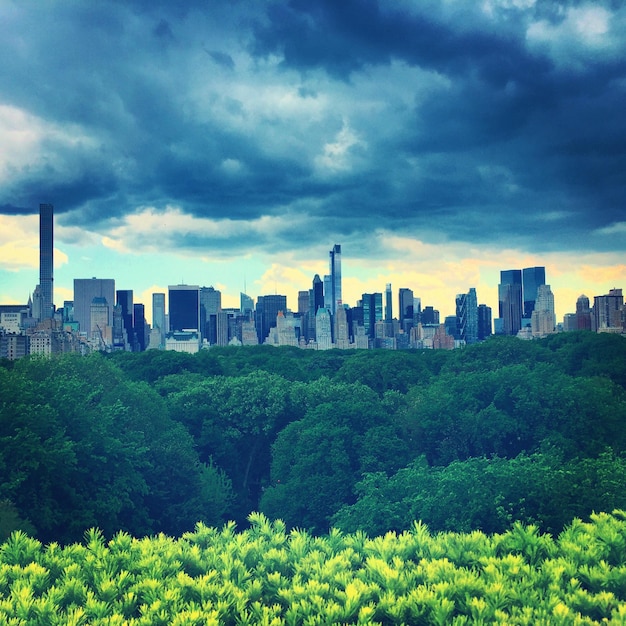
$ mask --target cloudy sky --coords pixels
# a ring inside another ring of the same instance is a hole
[[[343,246],[344,301],[353,306],[362,293],[406,286],[444,315],[454,313],[454,296],[476,286],[479,300],[497,309],[499,270],[545,264],[559,315],[572,310],[578,294],[598,295],[626,284],[626,8],[620,0],[314,0],[207,0],[176,3],[165,0],[0,1],[0,303],[25,302],[38,280],[38,204],[46,201],[55,204],[55,303],[72,298],[73,278],[115,278],[117,289],[135,289],[135,300],[149,304],[150,293],[183,282],[220,288],[225,306],[237,306],[243,286],[251,296],[283,292],[295,310],[297,290],[309,288],[314,274],[328,274],[328,252],[336,242]]]

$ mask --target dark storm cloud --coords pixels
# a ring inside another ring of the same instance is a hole
[[[305,2],[299,0],[253,5],[237,2],[187,3],[183,6],[168,2],[46,3],[36,6],[15,2],[3,8],[7,35],[0,43],[0,113],[23,134],[8,134],[0,187],[0,213],[21,214],[49,200],[76,225],[102,228],[150,205],[159,210],[171,205],[199,217],[245,220],[305,210],[308,218],[331,224],[337,237],[364,234],[382,226],[391,231],[478,243],[500,241],[534,250],[608,245],[625,248],[618,231],[605,230],[625,220],[626,122],[622,112],[626,88],[626,9],[618,5],[511,2],[378,2],[359,0]],[[286,245],[298,238],[328,238],[323,228],[284,235]],[[604,228],[607,236],[586,236]]]

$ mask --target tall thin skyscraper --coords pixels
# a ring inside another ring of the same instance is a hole
[[[40,266],[39,281],[41,297],[41,305],[40,318],[41,320],[53,317],[54,312],[53,299],[53,204],[42,204],[40,206]]]
[[[331,282],[331,313],[334,316],[338,307],[342,304],[342,286],[341,263],[341,245],[335,244],[329,254],[329,262]]]
[[[386,283],[385,300],[385,322],[391,322],[393,318],[392,303],[392,288],[391,283]]]
[[[165,343],[165,336],[167,332],[166,324],[165,301],[165,293],[152,293],[152,325],[153,329],[158,329],[160,336],[160,342],[158,347],[164,347]]]

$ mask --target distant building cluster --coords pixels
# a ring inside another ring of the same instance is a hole
[[[240,293],[240,308],[222,308],[220,291],[213,288],[182,284],[169,286],[167,293],[152,293],[152,324],[146,320],[144,304],[134,302],[132,290],[116,290],[114,278],[93,278],[74,279],[74,299],[55,309],[53,302],[53,207],[49,204],[40,204],[40,281],[25,305],[0,305],[0,358],[16,359],[29,354],[48,355],[67,352],[114,351],[174,350],[193,353],[211,346],[246,346],[264,344],[322,350],[334,349],[450,349],[483,341],[493,333],[531,339],[562,331],[583,330],[626,334],[626,310],[621,289],[612,289],[607,295],[595,296],[592,308],[589,298],[581,294],[576,303],[576,312],[567,314],[561,325],[556,322],[553,292],[546,282],[545,267],[503,270],[498,288],[498,317],[492,320],[492,308],[479,303],[475,287],[456,297],[456,313],[441,321],[439,311],[423,304],[409,287],[398,289],[396,312],[391,284],[387,284],[384,293],[364,293],[353,307],[342,302],[341,245],[335,244],[329,253],[329,273],[322,278],[316,273],[309,289],[299,291],[296,311],[289,309],[286,295],[261,295],[255,302],[248,294]]]

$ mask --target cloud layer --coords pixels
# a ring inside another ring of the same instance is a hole
[[[70,243],[78,228],[101,237],[104,245],[123,254],[153,250],[202,251],[220,259],[258,252],[270,256],[285,252],[328,250],[334,242],[349,243],[352,259],[381,259],[394,245],[375,246],[382,228],[387,239],[519,250],[527,254],[625,252],[626,148],[626,6],[609,0],[566,2],[543,0],[425,1],[323,0],[186,2],[183,8],[166,1],[26,3],[13,0],[0,6],[5,35],[0,41],[0,215],[33,215],[41,201],[54,202],[60,228]]]

